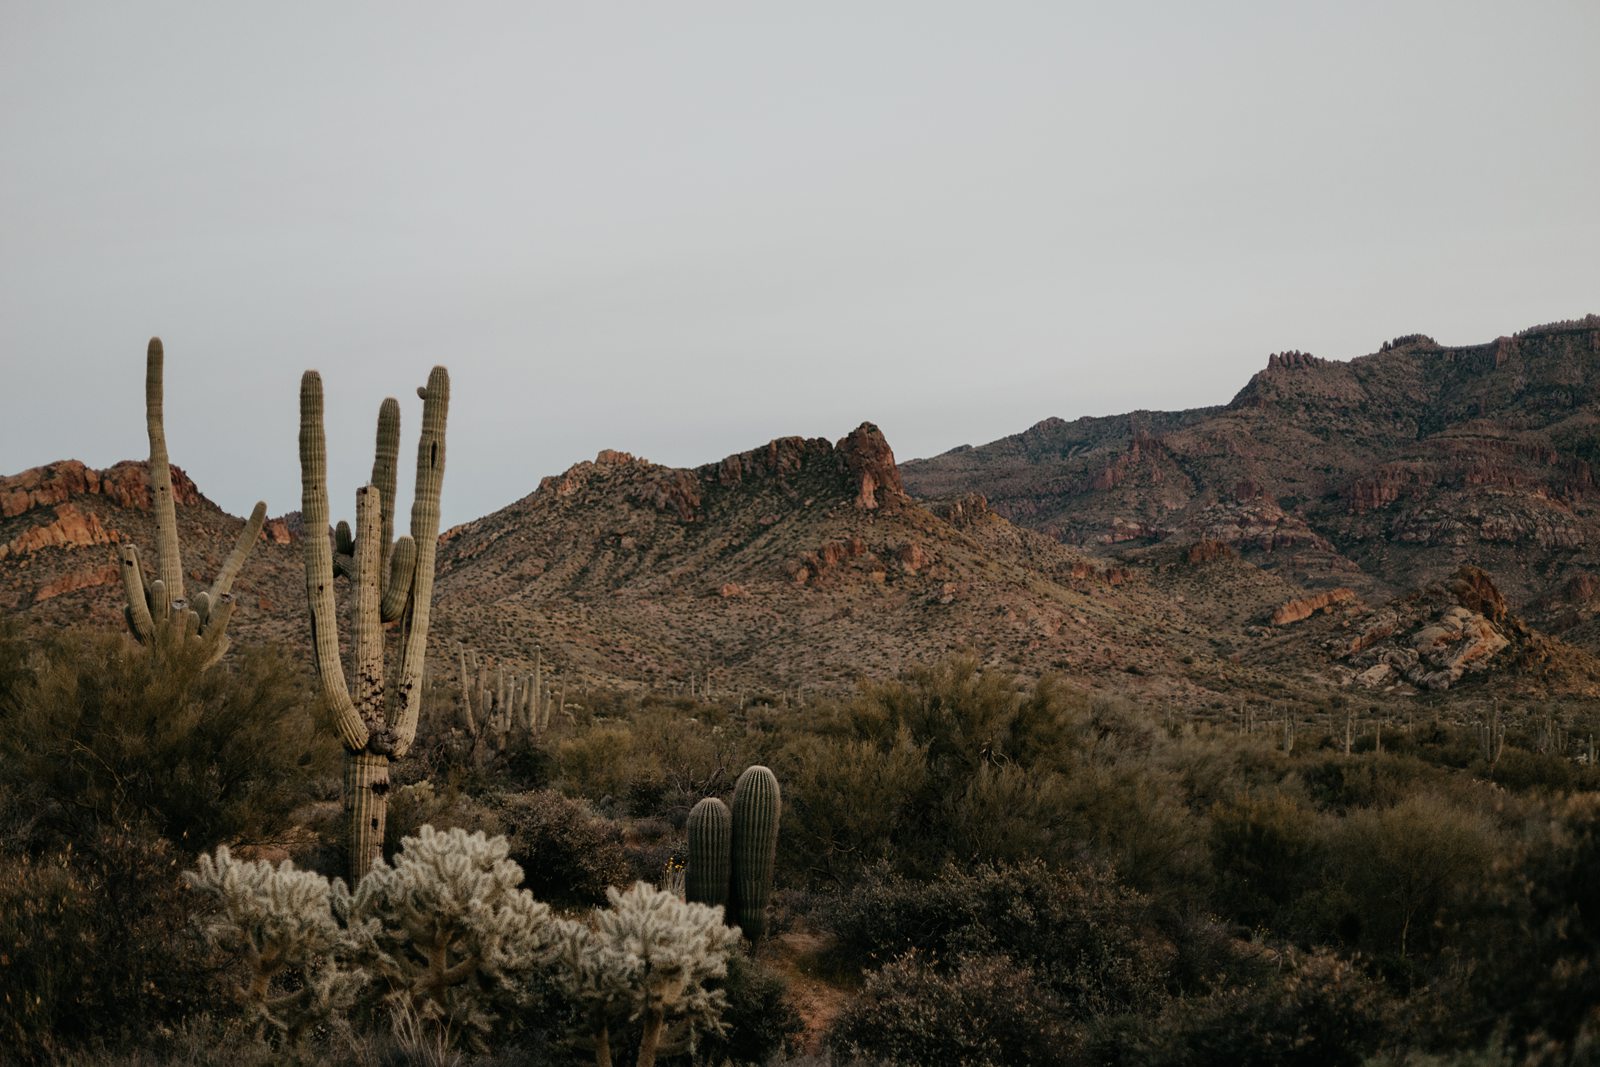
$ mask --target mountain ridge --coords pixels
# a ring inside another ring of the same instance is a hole
[[[1353,688],[1376,697],[1483,684],[1499,694],[1596,693],[1600,520],[1592,473],[1600,320],[1593,317],[1453,350],[1413,334],[1349,364],[1276,352],[1227,405],[1069,421],[1049,418],[998,442],[900,466],[879,428],[866,422],[839,439],[787,437],[692,468],[668,468],[614,449],[543,479],[523,498],[441,534],[433,658],[447,676],[457,641],[515,668],[539,655],[575,684],[672,689],[695,677],[728,690],[837,692],[913,663],[964,651],[1027,676],[1059,671],[1090,687],[1195,708],[1231,706],[1237,699],[1320,699]],[[154,539],[142,462],[97,470],[65,460],[0,480],[0,609],[44,621],[119,624],[121,606],[114,545]],[[299,514],[274,518],[238,581],[237,636],[305,644]],[[174,468],[185,557],[199,571],[215,564],[240,527]],[[1541,632],[1543,626],[1572,635],[1578,647]]]

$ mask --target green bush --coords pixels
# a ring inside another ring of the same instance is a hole
[[[1477,931],[1470,945],[1473,965],[1470,974],[1471,997],[1462,1002],[1457,1029],[1483,1037],[1484,1020],[1503,1019],[1509,1044],[1544,1054],[1544,1062],[1561,1062],[1564,1055],[1572,1062],[1592,1062],[1600,1052],[1600,892],[1600,797],[1592,793],[1566,799],[1555,809],[1551,835],[1526,854],[1506,857],[1511,876],[1500,880],[1489,906],[1500,921],[1496,928]]]
[[[1449,913],[1488,891],[1484,876],[1504,849],[1501,835],[1488,816],[1459,806],[1439,796],[1424,793],[1408,797],[1391,807],[1355,811],[1338,826],[1333,839],[1335,877],[1349,904],[1344,927],[1358,931],[1356,943],[1374,952],[1404,960],[1410,955],[1428,955],[1439,947],[1443,925]]]
[[[700,1042],[699,1062],[715,1064],[764,1065],[783,1054],[792,1054],[798,1050],[798,1037],[804,1030],[804,1022],[788,996],[784,982],[759,962],[742,951],[728,957],[728,974],[719,984],[728,1001],[721,1018],[727,1029],[723,1034],[710,1034]]]
[[[40,664],[32,676],[0,697],[0,775],[44,807],[64,839],[82,838],[96,827],[143,822],[188,852],[200,852],[227,841],[264,840],[285,827],[292,809],[307,797],[312,773],[332,769],[333,744],[326,732],[316,730],[299,676],[279,652],[263,649],[245,649],[210,670],[202,670],[202,652],[186,646],[152,652],[119,635],[71,633],[53,638],[37,652]]]
[[[1258,985],[1234,986],[1201,996],[1176,1000],[1156,1019],[1124,1017],[1105,1021],[1096,1028],[1086,1050],[1086,1061],[1138,1067],[1354,1067],[1388,1040],[1392,1007],[1379,986],[1350,963],[1323,951],[1304,956],[1293,952],[1283,955]]]
[[[561,788],[569,794],[585,797],[598,804],[626,813],[653,813],[668,788],[665,772],[645,743],[628,724],[621,722],[604,722],[591,725],[572,736],[562,738],[555,748],[554,759]]]
[[[509,857],[525,871],[525,886],[537,899],[562,907],[605,904],[607,887],[631,884],[631,871],[618,825],[596,814],[585,802],[570,799],[551,789],[496,797],[491,806],[510,845]]]
[[[417,836],[424,824],[439,830],[458,828],[491,836],[502,833],[501,822],[495,811],[479,800],[452,789],[437,790],[429,780],[395,788],[390,794],[385,823],[384,857],[389,860],[399,851],[404,838]]]
[[[1073,1017],[1151,1010],[1164,1001],[1175,949],[1157,927],[1149,899],[1120,883],[1109,869],[1092,866],[1053,868],[1037,861],[1014,865],[945,868],[935,880],[923,882],[878,870],[834,902],[829,918],[841,963],[865,967],[914,951],[926,968],[965,956],[1005,956],[1030,969],[1036,981],[1050,990],[1056,1009]]]
[[[1062,1025],[1060,1008],[1030,970],[1003,957],[969,956],[954,961],[952,966],[934,966],[920,954],[910,953],[869,975],[863,988],[836,1019],[828,1039],[834,1054],[846,1062],[853,1056],[887,1067],[923,1067],[930,1064],[959,1064],[965,1067],[1020,1067],[1060,1064],[1072,1034]]]
[[[50,1062],[90,1045],[121,1047],[142,1041],[204,1007],[221,1007],[211,983],[213,963],[193,933],[177,854],[167,842],[133,829],[107,829],[71,847],[38,856],[0,857],[0,1046],[25,1062]]]
[[[1267,926],[1284,933],[1297,927],[1297,910],[1303,898],[1319,885],[1329,854],[1330,820],[1280,791],[1261,795],[1241,795],[1212,808],[1210,822],[1210,849],[1217,880],[1216,900],[1230,918],[1247,926]]]

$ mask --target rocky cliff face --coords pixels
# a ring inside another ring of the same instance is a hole
[[[146,463],[126,461],[101,471],[69,459],[0,478],[0,608],[31,612],[51,622],[121,624],[121,582],[115,546],[126,541],[141,546],[147,559],[154,559],[155,526]],[[208,501],[179,467],[170,468],[185,559],[212,575],[242,524]],[[292,623],[282,618],[252,613],[250,593],[273,589],[270,603],[294,605],[293,553],[286,550],[293,539],[283,520],[275,520],[265,539],[277,549],[260,571],[245,574],[234,589],[240,604],[235,632],[248,636],[282,638],[292,633]]]
[[[1349,587],[1369,599],[1384,599],[1447,577],[1467,562],[1484,568],[1512,601],[1551,625],[1595,614],[1560,591],[1581,591],[1580,577],[1600,574],[1600,498],[1593,483],[1600,443],[1600,316],[1536,327],[1480,345],[1448,348],[1419,333],[1395,339],[1373,354],[1342,363],[1293,352],[1275,354],[1226,407],[1064,422],[1051,418],[1016,436],[904,465],[905,485],[920,498],[982,493],[996,513],[1094,553],[1116,555],[1155,544],[1226,543],[1249,562],[1312,586]]]

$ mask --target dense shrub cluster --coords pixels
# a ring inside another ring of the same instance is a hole
[[[30,658],[34,666],[0,695],[0,779],[30,798],[64,840],[104,827],[142,822],[186,851],[199,852],[229,840],[265,840],[286,828],[291,811],[307,797],[310,777],[331,767],[332,745],[315,727],[303,681],[280,654],[270,649],[244,649],[223,665],[205,671],[201,652],[182,644],[145,651],[124,636],[72,633],[39,638]]]
[[[965,957],[939,967],[912,952],[870,974],[861,992],[837,1020],[829,1039],[834,1051],[848,1060],[858,1057],[870,1063],[907,1067],[938,1063],[962,1064],[966,1067],[1001,1067],[1060,1064],[1069,1040],[1053,998],[1034,973],[1002,957]]]
[[[1002,956],[1029,969],[1034,981],[1049,991],[1060,1011],[1075,1018],[1149,1010],[1164,1001],[1176,950],[1154,923],[1150,899],[1120,883],[1109,869],[1092,866],[1055,868],[1033,861],[1015,865],[946,868],[927,883],[876,870],[833,905],[831,920],[838,953],[851,964],[864,967],[914,952],[921,968],[938,970],[942,961]]]

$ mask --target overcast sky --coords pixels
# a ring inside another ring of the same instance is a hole
[[[151,333],[166,339],[170,452],[209,496],[237,515],[264,496],[273,515],[299,507],[296,391],[303,368],[323,371],[337,515],[370,467],[374,414],[383,395],[401,396],[409,456],[421,407],[413,392],[436,361],[453,372],[445,523],[481,516],[606,446],[678,466],[708,462],[787,433],[838,438],[864,419],[880,423],[901,460],[1008,435],[1044,418],[1223,403],[1278,349],[1349,359],[1407,331],[1461,344],[1600,309],[1600,4],[1594,0],[1088,3],[916,2],[372,4],[0,3],[0,474],[71,456],[97,466],[147,455],[142,414],[143,350]]]

